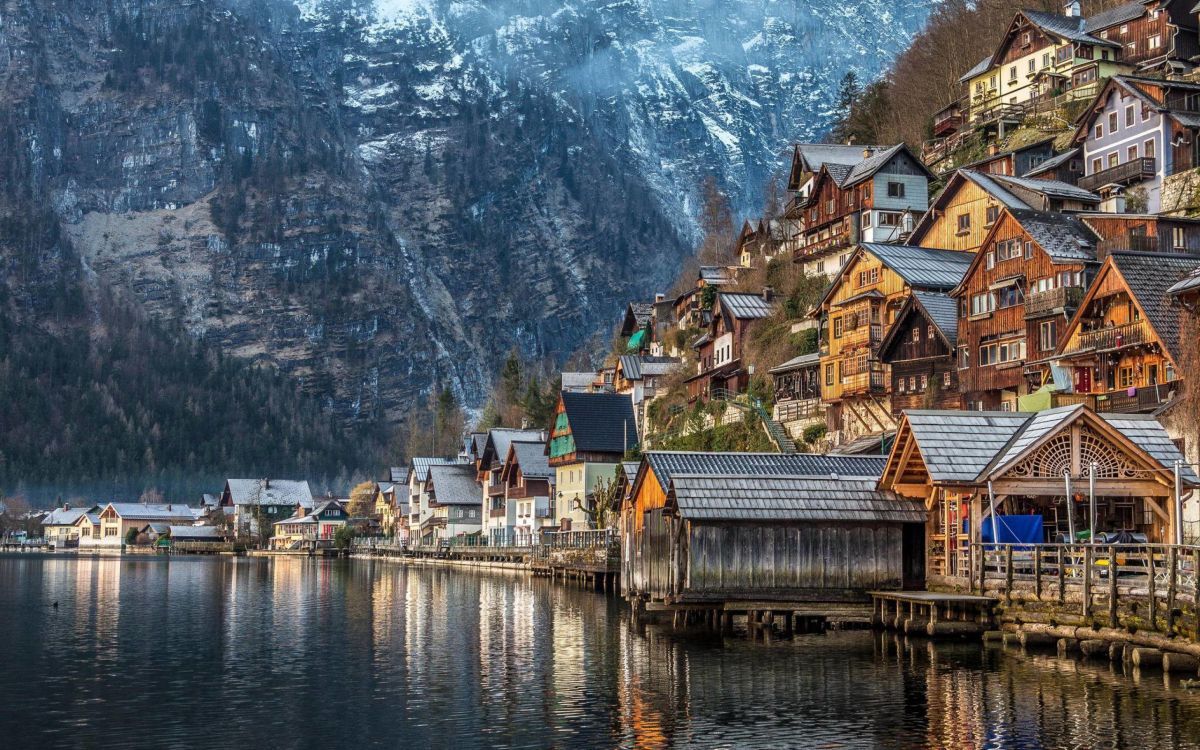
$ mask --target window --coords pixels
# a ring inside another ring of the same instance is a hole
[[[900,225],[901,213],[895,212],[880,212],[879,217],[879,222],[880,226],[884,226],[895,227]],[[903,189],[903,184],[899,186]]]
[[[1028,73],[1032,74],[1036,72],[1036,60],[1031,58],[1028,62]]]
[[[1099,172],[1103,170],[1102,161],[1099,157],[1092,160],[1092,173],[1094,174]]]
[[[911,392],[916,392],[916,380],[915,376],[908,376],[908,387]]]
[[[834,215],[836,208],[836,204],[835,199],[831,198],[826,201],[826,215]]]
[[[1024,258],[1027,260],[1032,259],[1034,254],[1034,244],[1030,241],[1024,241]]]
[[[1024,300],[1023,293],[1020,287],[1014,284],[1003,288],[996,292],[997,302],[997,308],[1004,309],[1014,307],[1020,305]]]
[[[1143,149],[1142,153],[1145,158],[1155,158],[1155,139],[1148,139],[1143,144]]]
[[[995,267],[996,260],[995,251],[988,251],[985,256],[986,264],[986,268],[990,270]]]
[[[959,233],[966,233],[970,231],[971,218],[969,213],[964,213],[957,216],[957,225]]]
[[[897,392],[902,394],[906,392],[906,377],[900,377],[897,379],[896,386]]]
[[[996,344],[981,345],[979,348],[979,358],[978,363],[980,367],[987,366],[995,364],[996,358]]]
[[[969,349],[965,346],[960,346],[958,349],[958,369],[965,369],[969,368]]]
[[[1138,146],[1135,144],[1127,148],[1127,161],[1135,161],[1138,157]]]
[[[1121,367],[1118,371],[1118,386],[1121,388],[1128,388],[1134,386],[1134,371],[1132,367]]]
[[[926,332],[927,338],[929,340],[933,340],[934,336],[934,328],[932,324],[928,324]]]
[[[858,286],[862,287],[878,283],[879,279],[879,267],[874,267],[859,272],[858,277]]]
[[[1094,128],[1094,138],[1099,139],[1103,137],[1103,126],[1101,123],[1097,123]]]
[[[1000,209],[998,206],[988,206],[986,210],[986,225],[990,227],[992,225],[998,220]]]
[[[1018,78],[1017,68],[1015,65],[1010,67],[1010,73],[1009,78],[1010,82],[1015,83]]]
[[[91,526],[85,525],[81,527],[81,536],[86,537],[91,537]]]
[[[1125,107],[1125,117],[1124,122],[1126,127],[1132,127],[1135,123],[1135,109],[1132,104]]]
[[[1172,235],[1172,249],[1182,249],[1186,248],[1185,232],[1182,226],[1172,227],[1171,237]]]
[[[919,326],[914,326],[911,331],[911,339],[913,343],[919,343],[921,339],[921,332]]]
[[[871,227],[871,218],[872,214],[869,210],[862,213],[861,224],[862,228],[866,229]]]
[[[919,387],[922,392],[926,391],[928,387],[928,375],[923,373],[920,377]]]
[[[974,316],[989,314],[994,311],[996,302],[995,295],[989,292],[978,294],[971,296],[971,315]]]
[[[1115,152],[1108,154],[1107,161],[1110,168],[1118,166],[1119,162],[1119,154]]]
[[[1029,31],[1025,31],[1022,35],[1022,45],[1026,46],[1030,45],[1032,40],[1032,33]]]
[[[1121,35],[1125,35],[1127,34],[1129,29],[1128,24],[1122,24],[1120,27],[1120,33]]]
[[[830,363],[825,365],[825,386],[833,386],[834,382],[834,363]]]
[[[1116,112],[1110,112],[1108,115],[1108,131],[1111,133],[1115,133],[1117,130],[1118,117]]]
[[[905,187],[904,183],[896,182],[887,182],[887,196],[893,198],[901,198],[905,197]]]
[[[1043,352],[1052,351],[1055,347],[1057,339],[1056,322],[1052,320],[1039,323],[1039,350]]]
[[[943,383],[943,387],[950,387],[951,383],[951,373],[948,371],[944,371],[942,379]]]
[[[1042,67],[1047,68],[1051,66],[1051,56],[1049,52],[1043,54],[1042,59]]]
[[[816,266],[816,273],[819,275],[825,275],[825,263],[824,259],[817,261]]]

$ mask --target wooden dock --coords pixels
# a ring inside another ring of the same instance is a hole
[[[933,636],[963,636],[980,635],[991,627],[993,620],[992,610],[998,601],[991,597],[949,592],[919,591],[871,591],[872,607],[871,621],[875,626],[898,630],[906,633]]]

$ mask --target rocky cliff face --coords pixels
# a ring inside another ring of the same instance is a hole
[[[608,327],[624,300],[662,290],[695,240],[696,187],[713,174],[744,213],[758,207],[760,188],[791,139],[817,137],[828,124],[835,84],[851,66],[868,77],[880,68],[922,22],[931,0],[871,0],[813,5],[772,0],[501,0],[497,2],[396,0],[0,0],[0,152],[14,155],[4,164],[0,269],[14,309],[54,327],[47,301],[64,282],[116,291],[154,316],[230,353],[277,365],[346,420],[395,419],[436,382],[451,386],[468,405],[480,402],[500,359],[514,347],[529,356],[565,356],[590,335]]]

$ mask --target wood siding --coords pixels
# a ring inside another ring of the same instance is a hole
[[[914,305],[895,325],[891,345],[881,351],[881,359],[890,367],[891,377],[890,381],[892,413],[897,416],[910,409],[961,409],[961,399],[958,386],[958,374],[953,359],[954,353],[936,331],[927,317]],[[918,330],[918,340],[913,340],[913,328]]]
[[[938,213],[930,225],[920,233],[914,235],[910,242],[926,247],[960,250],[974,252],[981,246],[991,227],[987,222],[988,206],[1000,207],[997,201],[973,182],[961,178],[959,185],[942,209],[933,209]],[[962,214],[969,217],[969,227],[965,232],[959,230],[959,218]],[[944,195],[941,200],[948,200]]]

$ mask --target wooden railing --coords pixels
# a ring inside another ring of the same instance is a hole
[[[1025,300],[1025,318],[1032,318],[1050,314],[1060,310],[1073,311],[1082,299],[1084,292],[1082,287],[1071,286],[1036,292],[1029,293]]]
[[[1093,351],[1110,351],[1130,346],[1144,344],[1152,341],[1153,337],[1144,319],[1119,325],[1103,327],[1095,330],[1081,333],[1075,341],[1069,343],[1062,354],[1070,354]]]
[[[777,402],[775,409],[775,420],[782,422],[788,422],[814,418],[821,414],[821,402],[820,397],[808,399]]]
[[[1078,186],[1083,189],[1093,191],[1107,184],[1117,184],[1126,185],[1151,179],[1156,175],[1156,159],[1152,157],[1140,157],[1083,177],[1078,182]]]
[[[1128,389],[1120,389],[1099,393],[1055,393],[1052,399],[1053,407],[1065,406],[1083,403],[1099,413],[1144,413],[1153,411],[1175,397],[1181,389],[1182,381],[1176,380],[1152,385],[1137,386],[1131,396]]]
[[[1056,601],[1064,607],[1078,606],[1081,617],[1107,622],[1108,627],[1117,627],[1124,613],[1132,611],[1143,624],[1168,633],[1176,633],[1183,602],[1190,604],[1193,637],[1197,636],[1196,604],[1200,599],[1200,546],[1157,544],[1003,544],[973,543],[972,550],[977,561],[975,591],[999,593],[1006,602],[1031,596],[1038,601]]]
[[[1103,239],[1098,242],[1096,248],[1098,260],[1102,260],[1109,254],[1113,252],[1143,252],[1147,253],[1160,251],[1159,237],[1155,236],[1141,235],[1127,235],[1125,236]]]

